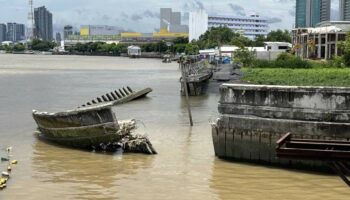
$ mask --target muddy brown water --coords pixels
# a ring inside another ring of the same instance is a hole
[[[177,64],[163,64],[160,60],[146,59],[134,59],[110,57],[48,56],[30,55],[8,55],[0,54],[0,147],[13,146],[13,157],[20,162],[14,168],[7,189],[0,191],[0,199],[83,199],[146,199],[154,200],[181,199],[299,199],[350,199],[350,189],[336,176],[323,175],[229,162],[218,159],[214,155],[209,121],[217,117],[217,104],[219,97],[214,87],[206,96],[191,98],[191,103],[195,126],[190,129],[184,99],[180,97],[179,71]],[[33,136],[36,126],[31,116],[32,109],[54,112],[73,108],[109,91],[126,85],[136,88],[152,87],[154,91],[146,98],[113,108],[119,120],[134,118],[143,122],[146,126],[141,125],[138,131],[147,133],[159,154],[154,156],[116,153],[112,155],[94,153],[64,148],[40,141]],[[5,163],[0,163],[0,170],[6,169]],[[5,155],[4,151],[0,151],[0,155]]]

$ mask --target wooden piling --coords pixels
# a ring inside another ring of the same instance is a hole
[[[190,123],[191,126],[193,126],[193,123],[191,110],[189,100],[188,94],[187,81],[187,77],[184,72],[184,69],[186,64],[183,64],[182,62],[181,66],[182,78],[184,86],[185,93],[185,97],[188,111]]]

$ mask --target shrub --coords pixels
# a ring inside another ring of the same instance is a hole
[[[253,62],[251,67],[256,68],[311,68],[312,66],[313,65],[309,62],[298,57],[290,55],[291,54],[281,54],[277,59],[273,61],[263,60],[256,60]]]

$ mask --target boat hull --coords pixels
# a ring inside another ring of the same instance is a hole
[[[71,111],[56,113],[43,113],[35,111],[33,113],[33,119],[37,122],[40,138],[63,145],[78,148],[90,149],[98,146],[102,143],[106,144],[107,143],[119,141],[122,137],[118,132],[119,130],[119,125],[109,103],[105,106],[97,106],[78,109]]]

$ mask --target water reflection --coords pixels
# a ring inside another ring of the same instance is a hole
[[[72,185],[75,189],[74,192],[81,199],[90,199],[92,194],[95,197],[99,195],[106,199],[118,197],[118,192],[111,189],[118,185],[118,181],[122,179],[127,179],[134,174],[140,173],[144,170],[152,167],[154,158],[153,156],[138,155],[132,154],[118,154],[112,155],[88,152],[70,149],[52,145],[39,140],[37,140],[34,145],[34,151],[32,161],[33,168],[36,172],[33,178],[35,179],[39,179],[49,184],[57,184],[64,183]]]

